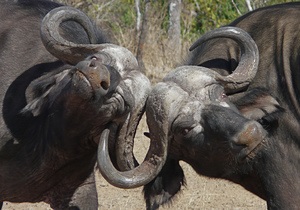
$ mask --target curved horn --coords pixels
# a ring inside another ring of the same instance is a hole
[[[97,43],[96,32],[93,25],[88,17],[81,11],[71,7],[66,6],[62,6],[54,9],[49,12],[44,18],[42,22],[41,29],[41,37],[46,49],[56,57],[68,63],[75,64],[79,61],[84,59],[87,54],[92,54],[93,52],[97,52],[97,50],[93,51],[86,49],[86,45],[81,44],[79,45],[64,39],[59,32],[59,27],[63,22],[72,20],[80,24],[86,32],[91,43]],[[81,52],[79,48],[85,49]]]
[[[124,80],[124,82],[130,84],[130,92],[134,94],[134,100],[133,105],[127,119],[123,124],[119,132],[115,147],[116,157],[119,168],[123,171],[132,169],[137,163],[133,153],[134,139],[138,125],[143,114],[145,110],[146,102],[147,99],[151,90],[151,84],[149,80],[145,75],[138,71],[131,71]]]
[[[89,56],[94,54],[98,54],[101,58],[104,64],[112,66],[116,69],[120,70],[127,69],[138,69],[137,62],[135,58],[129,50],[123,47],[112,44],[104,43],[106,44],[97,44],[97,39],[96,35],[97,33],[94,26],[88,17],[81,11],[71,7],[66,6],[62,6],[54,9],[49,12],[44,18],[42,22],[41,29],[41,38],[46,49],[52,54],[59,59],[63,61],[74,65],[75,64]],[[60,24],[67,21],[74,21],[80,24],[86,32],[89,38],[91,44],[80,44],[74,43],[63,38],[59,32]]]
[[[166,152],[159,150],[153,152],[153,149],[150,148],[146,157],[143,163],[137,167],[129,171],[119,172],[121,171],[116,170],[111,161],[109,155],[108,150],[108,146],[109,130],[107,129],[102,132],[98,148],[98,166],[101,173],[104,178],[111,184],[117,187],[128,189],[126,188],[133,188],[142,186],[148,183],[157,176],[165,162],[166,157]],[[160,142],[156,142],[158,143],[154,145],[152,144],[154,148],[161,148]],[[151,155],[148,153],[152,153]]]
[[[218,76],[219,80],[223,83],[226,91],[232,93],[237,92],[247,87],[251,82],[255,76],[258,68],[259,56],[259,52],[256,44],[249,34],[243,30],[239,28],[235,27],[224,27],[211,31],[205,34],[199,39],[190,47],[190,52],[196,48],[203,43],[212,39],[221,38],[228,38],[233,40],[238,43],[241,49],[241,59],[237,67],[233,73],[227,76]]]
[[[156,177],[160,171],[165,162],[166,158],[166,151],[162,151],[161,149],[157,149],[156,151],[152,151],[156,148],[162,148],[163,145],[160,144],[160,142],[156,142],[155,144],[151,143],[151,146],[143,163],[137,167],[131,170],[122,172],[118,171],[113,165],[110,158],[108,151],[108,142],[110,129],[105,129],[102,133],[100,139],[98,150],[98,166],[101,173],[104,178],[111,184],[117,187],[128,189],[126,188],[133,188],[142,186],[148,183]]]
[[[99,169],[104,178],[111,184],[117,187],[124,188],[130,188],[139,187],[146,184],[156,177],[160,171],[165,162],[167,154],[167,138],[164,142],[158,139],[151,141],[149,149],[144,161],[136,168],[130,169],[133,167],[132,160],[134,157],[132,151],[132,143],[138,123],[144,111],[145,104],[149,93],[151,86],[146,84],[144,79],[140,79],[139,81],[135,81],[135,86],[138,87],[139,83],[143,83],[150,88],[143,88],[140,92],[135,103],[134,110],[130,113],[129,117],[122,127],[119,134],[118,142],[122,142],[118,154],[124,157],[119,164],[119,167],[124,170],[130,170],[128,171],[120,172],[112,164],[108,151],[109,129],[107,129],[102,133],[98,148],[98,163]],[[129,145],[130,148],[125,148]]]

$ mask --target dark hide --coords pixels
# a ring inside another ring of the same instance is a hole
[[[4,201],[17,202],[38,202],[43,201],[49,203],[53,209],[97,209],[98,205],[94,174],[94,169],[96,162],[97,139],[109,119],[103,119],[95,113],[98,105],[103,102],[93,103],[83,94],[89,93],[89,89],[81,82],[79,74],[72,71],[73,66],[67,65],[50,54],[44,47],[40,38],[40,27],[42,19],[46,13],[61,4],[50,1],[21,0],[17,1],[0,1],[0,70],[1,74],[0,81],[1,86],[0,95],[0,170],[0,209]],[[76,43],[90,43],[85,31],[78,24],[68,21],[63,27],[62,32],[67,39]],[[111,71],[111,85],[115,88],[120,81],[120,75],[116,72]],[[108,40],[99,31],[97,43],[104,43]],[[110,90],[108,90],[107,98],[111,96]],[[79,85],[84,89],[78,90]]]
[[[237,162],[221,171],[221,166],[213,165],[220,160],[210,161],[208,165],[203,164],[210,156],[217,157],[220,153],[214,148],[206,154],[198,152],[196,156],[191,154],[196,145],[190,146],[186,142],[175,149],[173,144],[169,150],[169,162],[184,160],[194,168],[199,174],[213,177],[226,179],[239,184],[267,201],[268,209],[299,209],[300,181],[300,87],[300,55],[300,26],[299,22],[300,12],[300,3],[289,3],[258,9],[243,16],[228,25],[240,27],[249,33],[257,44],[260,54],[259,67],[255,78],[248,88],[241,92],[230,95],[229,99],[244,117],[255,120],[261,124],[268,133],[267,137],[251,156],[242,162]],[[233,41],[225,39],[216,39],[205,43],[194,50],[188,58],[185,65],[197,65],[213,69],[223,75],[228,75],[234,70],[240,59],[240,50]],[[145,197],[148,209],[156,209],[174,196],[176,192],[172,195],[166,195],[165,192],[172,188],[167,185],[160,186],[161,192],[154,190],[154,181],[145,186]],[[182,183],[182,176],[167,175],[166,180],[173,179],[176,183],[173,187],[179,188]],[[209,116],[214,116],[214,108]],[[158,181],[162,178],[158,177]]]
[[[169,201],[176,193],[180,191],[181,187],[181,185],[185,185],[184,174],[184,173],[178,161],[172,159],[168,159],[159,175],[152,181],[149,184],[144,187],[144,196],[146,201],[147,209],[155,209],[159,207],[159,205],[163,204]]]

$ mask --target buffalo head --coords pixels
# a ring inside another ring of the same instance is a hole
[[[103,176],[112,184],[119,187],[126,188],[138,187],[147,183],[153,179],[159,172],[163,164],[166,157],[166,153],[163,142],[159,141],[152,142],[146,159],[139,167],[135,168],[136,161],[132,152],[133,148],[133,139],[140,119],[144,111],[146,100],[150,91],[150,82],[138,69],[137,61],[131,52],[122,47],[111,44],[93,44],[85,45],[72,43],[64,40],[57,31],[60,23],[69,18],[74,18],[84,26],[90,39],[93,43],[93,27],[88,24],[78,15],[73,15],[71,11],[63,16],[56,11],[52,11],[45,17],[42,32],[43,41],[49,52],[68,63],[77,65],[70,69],[68,74],[76,76],[73,84],[76,91],[76,97],[86,97],[90,94],[90,99],[94,100],[96,111],[95,115],[92,117],[95,121],[96,125],[103,124],[105,129],[102,133],[98,151],[98,162],[99,168]],[[111,152],[116,155],[114,165],[111,161],[108,150],[108,144],[112,145],[114,141],[115,151]],[[116,171],[115,166],[121,170],[129,170],[124,172]],[[83,109],[90,109],[90,107],[86,107]],[[96,116],[100,116],[99,120]],[[82,87],[77,88],[78,85]]]
[[[234,157],[238,157],[242,159],[249,155],[254,148],[259,144],[264,137],[265,132],[261,125],[255,121],[250,120],[244,117],[230,101],[227,96],[228,93],[236,92],[247,87],[255,75],[258,63],[258,51],[254,42],[248,34],[237,28],[225,27],[207,34],[197,41],[196,45],[218,37],[228,37],[238,42],[241,46],[243,54],[239,65],[231,75],[227,76],[223,76],[207,68],[196,66],[182,66],[177,68],[168,74],[163,80],[163,82],[157,84],[152,91],[147,102],[147,115],[151,138],[170,138],[170,150],[177,149],[175,154],[179,154],[185,152],[181,148],[188,147],[190,151],[188,156],[199,155],[212,155],[212,151],[223,151],[227,156],[220,158],[221,153],[217,158],[225,162],[227,158]],[[160,136],[154,136],[156,132]],[[169,125],[163,127],[160,125]]]
[[[20,1],[16,2],[1,2],[1,44],[3,51],[0,56],[1,85],[0,98],[1,102],[0,131],[0,206],[2,201],[19,202],[35,202],[44,201],[48,203],[55,209],[66,209],[70,207],[97,209],[96,187],[93,172],[98,157],[99,168],[105,177],[111,183],[125,188],[143,185],[152,180],[159,172],[166,155],[155,148],[163,148],[160,141],[151,143],[151,153],[150,160],[145,162],[137,169],[124,172],[118,172],[134,168],[135,160],[132,154],[133,140],[138,123],[145,110],[145,104],[151,88],[149,80],[139,70],[137,60],[131,52],[123,47],[108,43],[104,43],[106,39],[85,14],[76,9],[59,5],[50,1]],[[117,168],[115,174],[107,170],[110,164]],[[108,137],[108,147],[103,137]],[[113,180],[118,180],[121,173],[121,183]],[[98,156],[96,149],[100,144]],[[17,11],[10,16],[11,11]],[[107,146],[102,150],[103,144]]]
[[[225,27],[210,32],[201,37],[192,48],[212,39],[221,37],[233,39],[240,45],[242,54],[239,64],[234,72],[227,76],[223,76],[208,68],[197,66],[181,66],[172,71],[159,83],[153,89],[147,101],[146,109],[147,121],[149,128],[151,141],[160,141],[165,142],[168,153],[168,159],[159,176],[145,187],[145,198],[150,209],[155,209],[159,204],[163,204],[179,190],[183,181],[183,172],[178,163],[181,159],[189,164],[200,174],[212,177],[224,178],[235,172],[238,164],[247,160],[255,154],[255,150],[265,137],[267,133],[259,123],[243,116],[235,105],[229,101],[227,94],[238,92],[247,88],[256,74],[258,63],[258,50],[256,45],[249,35],[241,29],[230,27]]]
[[[139,186],[149,182],[159,171],[155,161],[160,162],[160,156],[153,160],[155,168],[147,161],[143,164],[142,171],[154,170],[146,176],[136,176],[136,170],[130,171],[129,179],[142,178],[142,182],[128,184],[127,180],[122,179],[125,183],[114,182],[115,176],[108,171],[106,165],[111,164],[109,155],[115,154],[114,161],[114,166],[121,170],[127,170],[133,168],[135,164],[135,160],[132,154],[133,140],[138,123],[144,111],[145,103],[150,91],[150,81],[139,70],[137,61],[133,54],[125,48],[112,44],[95,44],[94,27],[82,12],[68,7],[59,7],[49,12],[43,20],[41,31],[41,38],[47,50],[56,57],[69,65],[67,69],[55,71],[47,74],[31,82],[26,91],[27,104],[21,112],[26,113],[31,113],[35,118],[51,110],[61,110],[60,107],[66,107],[61,114],[68,122],[63,122],[65,126],[65,134],[68,138],[79,137],[97,139],[95,143],[99,143],[100,135],[104,131],[102,136],[106,136],[110,133],[109,142],[110,146],[103,149],[99,148],[98,160],[100,171],[112,184],[125,188]],[[70,20],[79,23],[86,31],[91,43],[87,44],[79,44],[68,41],[60,31],[60,24]],[[161,147],[159,142],[154,144],[150,147]],[[122,178],[129,172],[123,172]],[[104,140],[100,142],[101,147],[105,142]],[[66,146],[74,143],[67,142]]]

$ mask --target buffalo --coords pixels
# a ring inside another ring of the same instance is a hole
[[[110,43],[103,32],[83,13],[79,10],[50,1],[34,0],[21,0],[17,1],[0,1],[0,69],[1,73],[0,84],[0,207],[4,201],[15,202],[46,202],[54,209],[97,209],[98,203],[94,175],[97,159],[101,170],[103,155],[111,155],[115,167],[120,170],[127,170],[133,168],[136,163],[134,158],[125,151],[130,151],[137,125],[145,109],[145,103],[151,87],[149,80],[139,71],[137,60],[129,50],[120,46]],[[124,172],[123,176],[129,175],[136,183],[130,185],[125,183],[123,187],[128,188],[143,185],[153,179],[162,167],[163,161],[154,163],[161,164],[160,168],[147,160],[137,169]],[[108,129],[110,133],[108,151],[104,151],[100,148],[97,155],[97,149],[101,134],[106,135]],[[145,176],[136,176],[139,170],[148,171],[148,167],[152,173]],[[150,145],[150,151],[157,147],[161,147],[161,142]],[[110,174],[103,170],[104,176],[109,178]]]
[[[161,205],[171,201],[185,183],[183,170],[179,164],[180,160],[185,161],[199,174],[210,177],[226,179],[238,184],[260,197],[266,200],[268,209],[299,209],[300,203],[300,100],[300,25],[298,21],[300,14],[300,3],[289,3],[259,9],[242,16],[227,26],[208,32],[193,44],[191,53],[183,66],[179,67],[172,71],[159,83],[154,86],[147,100],[146,111],[147,120],[151,142],[161,141],[165,147],[158,149],[167,151],[167,158],[163,160],[164,165],[159,175],[144,187],[144,193],[147,209],[157,209]]]

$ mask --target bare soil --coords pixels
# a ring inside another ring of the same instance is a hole
[[[262,210],[267,209],[265,201],[250,193],[240,186],[229,182],[225,180],[207,178],[197,175],[190,166],[182,162],[181,164],[184,169],[186,178],[187,186],[183,188],[180,194],[176,196],[176,197],[171,205],[159,208],[163,210],[212,210]],[[97,180],[99,204],[99,210],[130,210],[145,209],[145,204],[143,199],[142,188],[131,189],[127,190],[117,188],[110,185],[103,179],[99,173],[97,176]],[[135,154],[140,162],[143,159],[147,151],[149,142],[143,135],[143,131],[147,131],[147,127],[144,118],[139,126],[139,130],[136,135]],[[14,204],[5,202],[3,208],[5,210],[52,210],[46,203],[30,203]]]

